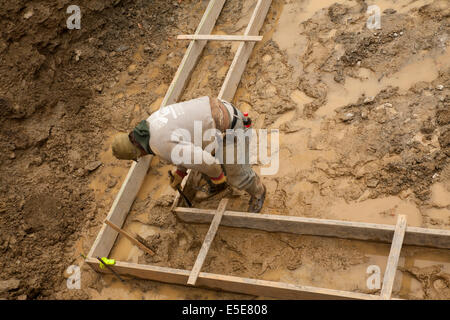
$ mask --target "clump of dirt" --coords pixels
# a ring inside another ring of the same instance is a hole
[[[172,226],[176,224],[176,220],[174,215],[166,209],[171,205],[173,201],[173,197],[167,197],[159,199],[150,201],[154,204],[146,204],[146,210],[150,205],[151,209],[151,214],[149,214],[148,219],[149,224],[154,225],[161,228],[164,228]]]

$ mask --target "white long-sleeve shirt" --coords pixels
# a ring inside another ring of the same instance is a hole
[[[222,169],[218,161],[211,153],[219,139],[215,140],[214,137],[217,133],[216,126],[212,116],[209,97],[206,96],[195,99],[166,106],[153,113],[147,120],[149,126],[150,136],[149,144],[152,151],[162,159],[170,163],[177,165],[180,170],[192,169],[197,170],[213,178],[217,177],[222,173]]]

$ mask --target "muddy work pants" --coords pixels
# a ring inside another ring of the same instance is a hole
[[[260,195],[262,191],[260,182],[258,177],[252,168],[250,162],[250,137],[246,137],[243,139],[237,139],[238,134],[237,131],[245,132],[245,128],[242,120],[244,115],[238,110],[238,119],[233,129],[224,135],[222,150],[222,167],[227,179],[228,184],[240,190],[244,190],[252,196],[256,196]],[[229,159],[227,161],[227,154]]]

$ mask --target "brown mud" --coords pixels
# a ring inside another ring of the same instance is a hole
[[[264,37],[254,49],[233,102],[253,118],[256,128],[278,128],[280,132],[280,168],[276,175],[262,177],[269,193],[262,213],[393,224],[399,214],[407,215],[409,226],[450,229],[450,57],[449,40],[450,6],[446,0],[388,1],[302,1],[274,0],[261,33]],[[124,285],[110,276],[99,276],[83,263],[80,253],[87,254],[131,164],[113,159],[110,149],[111,136],[118,130],[126,131],[159,107],[188,43],[174,40],[177,34],[194,32],[207,1],[173,1],[134,1],[86,2],[81,32],[64,30],[65,3],[51,6],[44,1],[1,5],[8,9],[2,22],[1,65],[3,77],[0,83],[2,121],[0,135],[2,150],[0,173],[1,184],[0,223],[0,280],[20,279],[18,287],[0,295],[8,298],[121,299],[211,299],[256,297],[129,279]],[[220,227],[202,271],[359,292],[378,293],[367,288],[367,266],[378,265],[383,273],[390,245]],[[167,171],[171,167],[155,158],[125,224],[125,229],[144,238],[157,255],[150,257],[119,236],[110,256],[119,260],[190,270],[209,226],[181,224],[169,210],[175,194],[167,184]],[[403,247],[394,288],[394,297],[413,299],[450,299],[450,253],[446,250],[412,247]],[[181,100],[218,93],[238,45],[211,41],[206,47]],[[213,32],[219,34],[242,34],[253,10],[252,0],[229,0]],[[67,290],[65,269],[71,264],[82,265],[82,290]],[[378,4],[382,10],[381,30],[370,30],[365,27],[367,5]],[[244,211],[249,197],[233,190],[228,209]],[[195,207],[216,208],[220,197],[215,197]]]

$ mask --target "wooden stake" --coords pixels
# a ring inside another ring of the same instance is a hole
[[[140,248],[145,252],[153,256],[154,254],[155,253],[146,246],[136,239],[130,234],[124,230],[120,228],[108,220],[104,220],[105,225],[106,224],[124,236],[128,239],[134,244],[138,246]]]
[[[383,280],[382,290],[380,295],[381,299],[390,300],[392,291],[400,253],[402,246],[407,224],[405,215],[399,215],[392,243],[388,260]]]
[[[221,220],[227,204],[229,199],[222,199],[219,204],[214,217],[212,221],[209,229],[206,235],[200,251],[197,257],[196,261],[190,274],[187,283],[190,285],[195,285],[199,274],[210,247],[218,229]]]
[[[264,38],[262,36],[258,36],[236,35],[178,35],[177,38],[179,40],[198,40],[219,41],[251,41],[255,42],[260,41]]]

